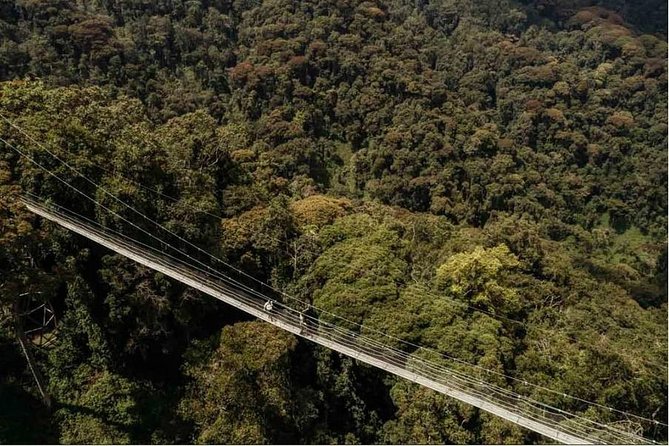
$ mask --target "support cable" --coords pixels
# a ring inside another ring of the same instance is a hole
[[[433,352],[450,360],[483,370],[515,381],[521,382],[525,385],[538,388],[542,390],[579,401],[583,403],[607,409],[627,416],[646,421],[657,423],[657,421],[646,418],[563,393],[498,372],[486,369],[475,364],[472,364],[444,354],[432,349],[415,344],[349,320],[323,309],[314,306],[310,303],[289,295],[229,264],[219,258],[200,248],[129,205],[61,159],[27,133],[4,117],[0,115],[7,122],[45,150],[50,155],[94,186],[124,206],[183,242],[248,278],[293,301],[307,305],[322,313],[330,315],[340,320],[347,322],[410,346]],[[152,238],[161,242],[165,242],[102,204],[79,190],[12,145],[0,137],[0,140],[45,171],[116,217],[121,219]],[[216,270],[178,249],[168,245],[171,248],[190,259],[201,264],[216,274]]]

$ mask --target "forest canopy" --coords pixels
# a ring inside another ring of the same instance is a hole
[[[17,198],[28,192],[151,244],[143,230],[156,231],[112,196],[132,205],[176,235],[278,289],[326,311],[374,329],[496,373],[496,385],[666,443],[666,427],[621,420],[610,408],[667,422],[667,3],[656,0],[432,0],[408,1],[174,0],[157,2],[42,0],[0,1],[0,443],[540,443],[546,439],[465,404],[330,351],[260,321],[31,214]],[[25,310],[45,304],[57,321],[47,327],[48,346],[29,335],[30,352],[52,404],[40,395],[17,338],[16,324]],[[45,169],[92,197],[89,202]],[[554,390],[551,394],[521,384],[525,381]],[[601,405],[560,397],[564,392]]]

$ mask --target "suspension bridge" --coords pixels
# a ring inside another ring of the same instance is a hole
[[[635,433],[567,412],[470,376],[454,367],[445,366],[415,352],[409,353],[384,343],[373,337],[322,321],[287,303],[272,300],[233,280],[220,280],[190,262],[179,259],[117,232],[107,229],[95,222],[61,207],[24,196],[21,200],[30,211],[145,266],[155,270],[282,329],[355,359],[424,386],[495,415],[558,442],[569,444],[649,444],[653,442]],[[273,303],[271,311],[266,305],[269,300]]]
[[[357,331],[349,329],[352,322],[283,293],[278,300],[201,261],[103,204],[46,167],[28,153],[0,137],[2,143],[55,179],[103,210],[162,245],[160,250],[118,231],[101,225],[96,221],[29,193],[21,198],[24,205],[32,212],[132,260],[157,271],[284,330],[350,357],[446,395],[542,435],[550,440],[568,444],[652,444],[656,442],[641,436],[642,426],[668,427],[665,423],[633,414],[521,380],[525,388],[534,389],[539,394],[556,396],[579,404],[579,413],[570,412],[493,383],[493,379],[518,382],[517,378],[483,368],[391,336],[381,331],[353,323]],[[272,290],[276,290],[181,237],[124,201],[84,174],[1,114],[2,119],[61,164],[90,184],[95,190],[199,252]],[[321,319],[322,315],[344,323],[337,324]],[[317,313],[305,311],[305,304]]]

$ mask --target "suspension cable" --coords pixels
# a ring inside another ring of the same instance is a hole
[[[477,380],[467,375],[452,369],[445,369],[437,364],[436,366],[438,371],[449,375],[453,378],[459,376],[460,381],[464,380],[465,384],[469,383],[471,385],[478,386],[483,385],[489,389],[489,391],[502,392],[517,401],[524,400],[532,407],[537,404],[543,407],[543,410],[553,410],[560,413],[562,418],[569,419],[565,416],[570,416],[573,422],[573,418],[585,420],[588,423],[600,426],[607,432],[613,431],[618,432],[623,435],[626,441],[630,441],[629,435],[634,435],[627,432],[618,430],[610,426],[604,425],[595,421],[588,419],[582,417],[534,400],[507,389],[501,388],[481,380]],[[116,233],[123,239],[129,240],[133,243],[145,246],[149,252],[157,252],[155,249],[131,238],[123,234],[100,225],[100,224],[81,215],[57,205],[54,205],[63,211],[73,214],[77,217],[89,222],[94,226],[102,228],[101,232],[103,235],[109,232]],[[373,339],[368,339],[356,337],[354,332],[335,326],[331,326],[334,330],[342,333],[346,336],[355,340],[356,344],[361,341],[371,343],[372,347],[379,349],[388,350],[392,352],[393,348],[377,342],[375,346]],[[241,301],[249,301],[237,292],[225,289],[225,293],[236,295]],[[428,371],[423,370],[422,374],[427,377],[432,376],[439,379],[443,378]],[[488,399],[488,393],[482,393],[478,391],[473,392],[484,399]],[[299,311],[295,310],[280,303],[277,304],[292,312],[299,313]],[[415,357],[410,357],[410,359],[425,362],[425,358]],[[179,264],[182,261],[164,253],[156,254],[174,258]],[[587,432],[579,429],[576,433],[587,436]],[[308,317],[318,324],[321,323],[317,318]],[[216,286],[207,279],[204,279],[205,283]],[[428,360],[427,364],[428,368],[432,366]],[[602,430],[597,428],[590,427],[589,429]],[[205,275],[209,274],[201,269],[200,269]],[[135,248],[131,245],[125,245],[130,248]],[[398,351],[402,354],[406,355],[406,352]],[[513,406],[513,409],[517,410],[517,406]],[[264,300],[266,296],[260,295]],[[37,198],[34,194],[29,194]],[[189,267],[197,269],[191,265]],[[500,404],[498,401],[494,404]],[[73,221],[77,225],[76,220]],[[202,280],[201,276],[198,280]],[[392,359],[389,363],[393,363]],[[236,281],[232,280],[233,284]],[[402,364],[403,368],[406,365]]]
[[[342,317],[281,291],[224,261],[175,233],[119,198],[56,155],[29,134],[0,114],[1,118],[47,152],[51,156],[95,187],[122,205],[176,238],[199,251],[214,260],[242,275],[288,299],[313,308],[324,314],[328,314],[338,319],[376,333],[409,346],[432,352],[453,361],[479,369],[550,393],[619,413],[626,416],[649,422],[667,425],[658,421],[620,410],[558,391],[511,376],[504,373],[491,370],[445,354],[436,350],[407,341]],[[0,140],[49,174],[108,212],[126,222],[150,237],[164,244],[164,241],[99,202],[76,188],[49,170],[32,158],[2,138]],[[167,244],[170,248],[216,273],[215,269],[184,252]]]

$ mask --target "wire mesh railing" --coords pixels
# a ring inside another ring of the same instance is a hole
[[[23,198],[26,204],[40,210],[42,215],[55,221],[61,220],[76,228],[81,235],[94,235],[107,242],[109,248],[119,247],[138,254],[153,263],[204,285],[209,289],[228,296],[276,325],[292,327],[292,332],[321,344],[325,341],[355,352],[353,356],[390,372],[406,377],[420,383],[430,382],[449,390],[451,394],[459,392],[476,400],[481,408],[497,414],[503,411],[507,414],[504,418],[522,425],[531,429],[533,424],[544,425],[543,435],[552,430],[555,435],[548,435],[557,440],[567,439],[593,443],[615,443],[638,444],[651,442],[637,434],[550,406],[505,388],[487,382],[456,368],[428,358],[429,352],[420,349],[410,352],[386,344],[371,336],[320,320],[317,315],[310,315],[283,302],[275,301],[271,312],[265,311],[264,307],[269,297],[223,274],[214,274],[199,267],[104,227],[93,221],[56,205],[47,205],[32,198]]]

